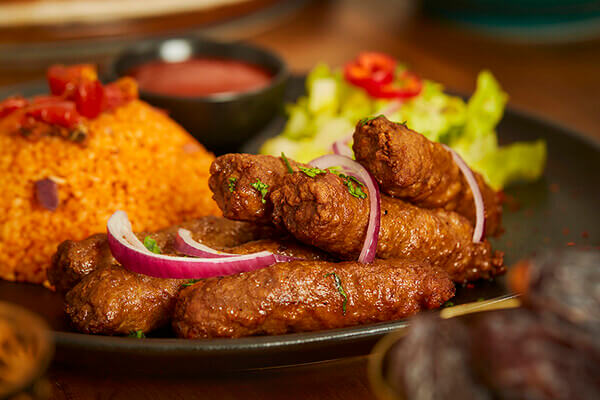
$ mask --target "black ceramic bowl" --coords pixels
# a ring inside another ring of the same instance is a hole
[[[254,90],[237,93],[227,93],[198,97],[182,97],[153,93],[140,89],[140,97],[151,104],[165,110],[198,140],[209,149],[218,153],[236,151],[243,143],[261,130],[281,109],[285,87],[289,76],[287,68],[281,58],[266,50],[258,47],[240,43],[223,43],[197,38],[174,38],[140,42],[123,52],[115,59],[110,72],[113,77],[125,76],[135,67],[147,62],[159,60],[170,61],[181,61],[196,56],[203,56],[237,60],[247,62],[264,68],[272,74],[272,79],[267,86]]]

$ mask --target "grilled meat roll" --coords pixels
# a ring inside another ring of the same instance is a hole
[[[414,314],[423,309],[437,308],[454,295],[455,288],[447,273],[424,262],[404,259],[378,260],[368,265],[355,262],[334,263],[319,261],[296,261],[276,264],[270,267],[230,276],[203,280],[181,291],[177,300],[172,325],[177,335],[184,338],[195,338],[240,337],[254,335],[271,335],[346,327],[361,324],[400,319]]]
[[[358,124],[353,136],[354,140],[353,147],[356,159],[360,163],[372,174],[379,184],[381,191],[391,196],[403,199],[418,206],[428,208],[441,208],[461,214],[474,224],[475,218],[475,209],[472,192],[462,173],[454,161],[451,154],[441,144],[433,142],[402,124],[392,122],[381,116],[366,122]],[[483,198],[486,216],[486,234],[493,235],[501,232],[502,207],[499,194],[486,184],[482,176],[474,171]]]
[[[65,295],[65,310],[75,328],[80,332],[109,335],[118,335],[140,330],[145,333],[160,328],[170,321],[176,296],[180,287],[187,280],[155,278],[130,271],[114,262],[106,265],[98,265]],[[290,240],[278,241],[265,239],[244,244],[223,250],[238,254],[246,254],[266,250],[279,254],[311,260],[327,258],[326,254]]]
[[[472,243],[473,228],[468,220],[459,214],[441,209],[423,209],[398,199],[381,196],[381,224],[376,257],[385,259],[407,257],[426,260],[435,266],[445,269],[456,283],[483,278],[489,278],[504,272],[502,252],[493,252],[488,241]],[[303,173],[294,173],[285,176],[280,187],[271,194],[274,207],[273,216],[275,223],[286,228],[298,240],[334,254],[343,259],[356,259],[360,253],[367,231],[369,212],[369,198],[357,198],[350,193],[342,178],[332,173],[322,173],[311,177]]]
[[[228,220],[221,217],[208,216],[180,224],[154,233],[140,233],[136,235],[142,240],[147,236],[152,237],[164,253],[174,253],[175,237],[178,228],[184,228],[191,231],[195,239],[207,245],[221,250],[259,239],[275,237],[275,231],[271,227]],[[116,260],[112,256],[109,248],[106,234],[95,234],[88,238],[80,241],[74,241],[68,240],[59,245],[57,251],[52,259],[52,263],[48,271],[48,279],[57,291],[64,294],[78,283],[84,276],[101,267],[116,264]]]
[[[267,155],[255,155],[231,153],[219,157],[211,164],[209,186],[213,193],[213,197],[226,218],[237,220],[255,222],[267,224],[271,222],[272,204],[269,197],[272,190],[278,187],[282,178],[289,171],[284,159]],[[299,163],[289,160],[290,166],[294,170],[298,170]]]

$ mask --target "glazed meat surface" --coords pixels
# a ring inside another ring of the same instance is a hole
[[[146,333],[166,325],[170,320],[175,302],[175,297],[184,280],[166,279],[156,278],[132,272],[118,265],[108,265],[95,270],[86,276],[72,289],[65,295],[65,310],[75,329],[82,333],[112,335],[125,335],[133,331],[141,330]]]
[[[266,155],[255,155],[231,153],[219,157],[211,164],[209,186],[213,193],[213,197],[226,218],[237,220],[270,224],[271,218],[272,204],[270,200],[270,193],[278,187],[283,176],[289,172],[283,158]],[[264,184],[266,192],[264,197],[256,184]],[[296,171],[299,164],[289,159],[291,167]]]
[[[271,335],[346,327],[361,324],[400,319],[414,314],[423,309],[437,308],[454,295],[454,286],[447,273],[424,262],[396,259],[392,260],[377,260],[369,265],[355,262],[334,263],[319,261],[297,261],[276,264],[270,267],[227,277],[206,279],[182,290],[178,297],[172,324],[177,336],[186,338],[240,337],[254,335]]]
[[[393,123],[382,116],[360,124],[355,129],[353,147],[356,159],[360,163],[375,177],[384,193],[405,200],[421,207],[430,208],[443,208],[447,210],[455,211],[469,219],[473,224],[475,220],[475,209],[472,193],[461,171],[453,160],[452,156],[441,144],[433,142],[402,124]],[[481,175],[474,173],[483,197],[486,214],[486,234],[493,235],[501,232],[502,205],[498,193],[486,184]]]
[[[423,209],[398,199],[382,195],[381,204],[381,224],[376,257],[386,259],[404,257],[426,260],[435,266],[445,269],[456,283],[483,278],[490,278],[505,271],[502,265],[502,253],[492,251],[489,242],[472,243],[473,227],[467,219],[456,213],[438,209]],[[300,172],[285,176],[281,186],[272,193],[271,198],[274,204],[273,216],[275,223],[283,226],[299,240],[332,253],[343,259],[357,259],[366,235],[369,212],[369,197],[362,199],[352,196],[341,178],[331,173],[318,174],[314,178]]]
[[[259,239],[275,237],[275,231],[270,227],[229,220],[221,217],[208,216],[180,224],[154,233],[140,233],[136,235],[142,240],[147,236],[153,237],[164,253],[174,253],[174,239],[178,228],[182,227],[191,231],[194,239],[207,245],[221,250]],[[78,283],[84,276],[101,267],[117,264],[110,251],[106,234],[96,234],[81,241],[74,241],[68,240],[59,245],[57,251],[53,257],[51,266],[48,270],[48,279],[57,291],[64,294]]]
[[[149,332],[163,326],[170,321],[176,294],[184,280],[156,278],[132,272],[119,265],[115,262],[107,265],[97,266],[65,295],[65,310],[75,328],[80,332],[109,335],[120,335],[139,330]],[[328,259],[327,254],[290,240],[278,241],[267,239],[244,243],[240,246],[224,248],[224,251],[239,254],[246,254],[265,250],[284,255],[312,260]]]

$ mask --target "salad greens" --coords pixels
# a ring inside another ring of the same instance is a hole
[[[404,123],[410,128],[423,134],[431,140],[446,144],[456,150],[473,169],[481,173],[493,188],[500,189],[513,182],[522,180],[529,181],[538,179],[543,171],[546,159],[546,145],[544,141],[514,143],[506,146],[499,146],[495,129],[502,117],[507,100],[507,95],[489,71],[484,70],[478,76],[476,90],[467,103],[459,97],[446,94],[441,84],[424,79],[422,92],[417,96],[404,102],[398,110],[388,116],[390,120]],[[309,74],[306,81],[307,95],[299,98],[297,102],[285,106],[289,118],[281,134],[265,142],[260,153],[278,156],[283,152],[296,161],[305,162],[331,152],[331,144],[352,134],[357,121],[376,116],[386,109],[390,101],[372,98],[362,89],[346,82],[340,70],[333,70],[325,64],[319,64]]]

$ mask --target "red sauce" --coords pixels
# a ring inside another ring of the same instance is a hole
[[[140,88],[146,91],[162,94],[189,97],[195,97],[234,92],[244,92],[263,87],[268,85],[272,78],[271,74],[266,70],[256,65],[236,60],[213,58],[194,58],[179,62],[170,62],[156,61],[147,63],[133,69],[128,73],[137,80]]]

